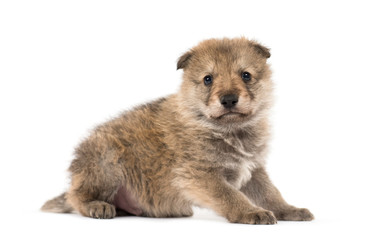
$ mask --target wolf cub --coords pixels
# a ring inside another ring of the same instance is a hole
[[[99,126],[76,148],[75,157],[69,169],[71,176],[71,186],[67,192],[45,203],[41,210],[53,212],[68,212],[77,211],[84,216],[103,219],[112,218],[118,215],[131,215],[151,217],[177,217],[192,216],[192,205],[209,208],[234,223],[257,224],[274,224],[279,220],[308,221],[314,218],[308,209],[294,207],[286,203],[277,189],[271,182],[265,169],[265,161],[269,137],[268,113],[272,99],[272,90],[271,73],[267,60],[270,56],[269,49],[254,41],[244,38],[228,39],[224,38],[203,41],[180,57],[177,64],[177,69],[184,69],[183,81],[178,93],[159,99],[126,112],[114,119]]]

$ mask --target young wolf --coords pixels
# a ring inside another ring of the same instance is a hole
[[[269,135],[269,127],[267,115],[272,99],[272,83],[270,79],[271,72],[266,61],[270,56],[269,50],[256,42],[243,38],[235,39],[213,39],[204,41],[181,56],[176,67],[184,70],[183,82],[178,93],[138,107],[96,128],[86,140],[82,142],[75,152],[75,157],[69,169],[71,176],[71,186],[67,192],[45,203],[41,210],[55,212],[70,212],[76,210],[85,216],[96,218],[112,218],[118,215],[132,215],[152,217],[179,217],[192,215],[192,204],[209,208],[234,223],[258,224],[274,224],[279,220],[309,221],[313,219],[313,215],[307,209],[297,208],[286,203],[277,189],[271,182],[265,170],[265,164]]]

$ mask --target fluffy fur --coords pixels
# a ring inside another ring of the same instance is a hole
[[[269,50],[256,42],[243,38],[235,39],[213,39],[204,41],[181,56],[176,67],[184,70],[183,82],[178,93],[138,107],[98,127],[76,148],[75,157],[69,169],[71,176],[71,185],[68,192],[47,202],[42,209],[46,211],[61,212],[69,212],[76,210],[84,216],[96,218],[112,218],[120,214],[129,214],[151,217],[183,217],[192,215],[192,206],[196,205],[212,209],[232,222],[251,224],[275,224],[277,220],[313,220],[313,215],[306,209],[298,209],[286,203],[269,179],[264,167],[269,137],[269,127],[267,114],[272,100],[272,83],[270,78],[271,72],[266,61],[270,56]],[[231,94],[236,95],[238,100],[232,108],[226,108],[221,102],[222,97]],[[242,72],[251,73],[251,79],[245,82],[241,77]],[[213,81],[208,85],[204,84],[204,76],[211,76]]]

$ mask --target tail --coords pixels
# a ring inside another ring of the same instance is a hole
[[[41,210],[46,212],[63,213],[70,213],[74,211],[74,210],[71,205],[67,202],[66,195],[66,193],[63,193],[63,194],[48,201],[42,206]]]

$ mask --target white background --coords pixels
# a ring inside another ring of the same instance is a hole
[[[366,1],[189,1],[66,1],[4,1],[0,1],[0,134],[1,234],[10,239],[21,238],[56,239],[77,238],[92,239],[113,238],[120,239],[148,237],[155,239],[214,239],[231,238],[324,239],[342,237],[357,239],[370,239],[371,234],[367,229],[370,223],[370,138],[371,134],[370,9]],[[203,39],[241,36],[256,39],[271,49],[272,56],[269,60],[272,66],[275,85],[276,104],[272,112],[273,136],[267,170],[287,201],[300,207],[308,207],[317,219],[312,222],[281,222],[273,226],[255,226],[231,224],[207,210],[196,210],[194,217],[182,219],[149,219],[132,217],[101,220],[88,219],[74,214],[44,214],[38,210],[44,202],[62,192],[68,187],[68,174],[66,170],[72,158],[73,149],[94,126],[133,106],[177,91],[181,81],[181,71],[176,71],[176,60],[185,51]]]

